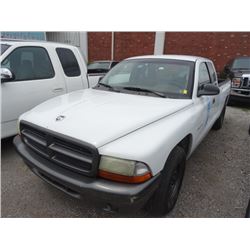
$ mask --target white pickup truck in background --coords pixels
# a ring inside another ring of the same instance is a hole
[[[1,41],[1,55],[0,59],[1,65],[1,86],[2,98],[1,103],[2,107],[1,124],[1,138],[8,137],[17,134],[17,118],[23,113],[50,98],[77,90],[88,88],[87,68],[86,63],[77,47],[68,45],[48,42],[9,41]]]
[[[126,59],[108,72],[95,88],[77,91],[48,100],[21,116],[19,120],[19,133],[14,140],[15,147],[25,162],[34,173],[47,182],[77,199],[86,195],[94,198],[111,208],[139,208],[146,204],[152,213],[162,215],[170,211],[176,203],[184,174],[186,160],[192,153],[212,127],[216,129],[221,129],[228,99],[230,93],[231,81],[227,80],[219,83],[213,63],[209,59],[191,56],[164,55],[166,56],[145,56]]]

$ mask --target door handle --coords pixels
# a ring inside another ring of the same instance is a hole
[[[215,98],[213,98],[213,105],[215,102]]]
[[[53,90],[54,93],[65,91],[64,90],[63,88],[56,88],[54,89]]]

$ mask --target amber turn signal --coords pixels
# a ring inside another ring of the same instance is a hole
[[[99,170],[99,176],[105,179],[108,179],[114,181],[126,183],[134,183],[134,184],[138,183],[142,183],[148,180],[152,177],[151,173],[147,173],[143,175],[137,176],[129,176],[121,175],[109,172],[103,170]]]

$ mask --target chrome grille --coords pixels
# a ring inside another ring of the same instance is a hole
[[[96,176],[99,160],[99,154],[97,149],[92,145],[83,142],[79,142],[75,140],[44,129],[39,127],[21,122],[20,127],[21,137],[23,141],[29,148],[43,157],[48,159],[57,165],[65,168],[71,171],[81,174],[89,176]]]
[[[248,77],[244,77],[242,80],[242,82],[241,87],[245,89],[250,89],[250,79]]]

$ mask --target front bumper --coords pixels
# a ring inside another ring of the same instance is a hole
[[[110,181],[104,179],[88,177],[75,173],[58,166],[29,149],[22,141],[18,134],[13,141],[15,148],[29,168],[39,177],[50,184],[73,197],[80,199],[86,196],[95,200],[104,205],[109,205],[115,209],[138,209],[144,206],[157,188],[158,188],[160,179],[160,174],[159,174],[142,184],[127,184]]]
[[[237,101],[250,103],[250,90],[238,89],[233,89],[232,87],[231,91],[229,101]],[[243,93],[237,92],[239,91],[243,92]],[[244,93],[248,93],[249,94],[242,94]]]

